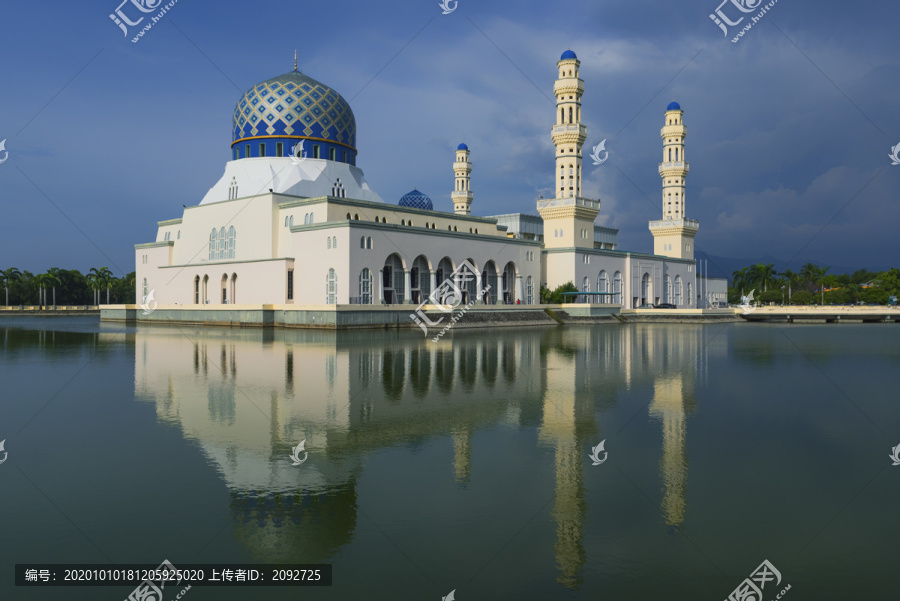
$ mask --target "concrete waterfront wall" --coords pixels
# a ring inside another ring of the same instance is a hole
[[[226,305],[206,306],[160,305],[148,315],[137,305],[106,305],[101,308],[101,320],[106,321],[117,321],[129,323],[146,323],[265,327],[345,329],[362,328],[407,328],[420,329],[411,317],[420,308],[415,305],[377,305],[369,306],[325,305],[307,305],[300,307],[293,305]],[[552,310],[562,322],[612,321],[619,308],[613,305],[566,304],[562,305],[522,305],[472,306],[453,324],[455,328],[533,325],[555,325],[559,322],[546,312],[545,308]],[[427,305],[421,310],[429,320],[437,324],[429,328],[439,330],[446,326],[454,316],[458,316],[463,307],[458,307],[452,314],[440,311],[438,307]]]

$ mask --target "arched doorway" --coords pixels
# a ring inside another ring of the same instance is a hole
[[[386,259],[383,270],[382,287],[383,285],[383,297],[385,304],[399,304],[403,303],[405,298],[404,273],[405,267],[401,258],[398,254],[393,253]]]
[[[410,275],[412,303],[417,305],[423,302],[431,294],[430,278],[431,272],[430,265],[426,257],[420,255],[415,259]]]
[[[482,273],[482,289],[486,291],[482,294],[482,301],[486,304],[494,305],[497,304],[498,282],[497,283],[498,276],[496,264],[492,261],[488,261]]]
[[[501,302],[504,304],[515,304],[516,298],[521,298],[521,291],[516,291],[515,288],[517,284],[517,270],[515,265],[513,262],[509,262],[505,266],[502,277],[502,288],[503,294]]]
[[[221,280],[221,304],[228,304],[229,295],[228,294],[228,275],[223,273]]]

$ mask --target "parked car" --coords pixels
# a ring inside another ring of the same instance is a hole
[[[655,305],[655,308],[662,309],[677,309],[677,305],[670,303],[661,303],[657,305]]]

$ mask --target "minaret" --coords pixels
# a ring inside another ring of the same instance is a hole
[[[453,167],[455,176],[455,188],[451,196],[454,206],[454,213],[464,215],[470,215],[470,210],[473,199],[473,193],[470,189],[470,176],[472,169],[472,165],[469,159],[469,150],[466,144],[461,143],[456,152],[456,160]]]
[[[552,139],[556,149],[555,200],[537,200],[537,208],[544,222],[544,248],[564,248],[569,247],[594,248],[594,221],[599,211],[599,201],[582,197],[582,147],[586,139],[586,127],[581,124],[581,100],[584,90],[584,83],[579,76],[580,61],[572,50],[566,50],[558,61],[559,78],[555,81],[554,90],[557,99],[556,124],[552,129]]]
[[[693,240],[699,229],[699,222],[686,218],[686,176],[689,171],[689,164],[685,159],[685,146],[686,128],[683,123],[683,112],[677,102],[673,102],[668,105],[661,134],[663,142],[663,161],[659,166],[659,173],[662,179],[662,220],[650,222],[649,228],[654,238],[654,254],[677,258],[694,260],[694,247]]]

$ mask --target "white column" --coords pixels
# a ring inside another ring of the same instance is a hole
[[[375,294],[376,304],[384,304],[383,278],[383,274],[384,270],[381,269],[377,272],[379,273],[378,278],[374,286],[373,294]]]
[[[436,276],[436,272],[434,271],[430,271],[429,275],[430,283],[430,290],[432,294],[434,293],[437,287]]]
[[[483,283],[481,271],[476,274],[476,294],[478,295],[476,300],[476,304],[480,305],[484,304],[482,297],[482,287]]]
[[[497,292],[498,303],[503,305],[504,301],[504,289],[503,285],[504,275],[505,272],[501,272],[498,276],[497,281],[497,285],[498,289]]]
[[[411,296],[411,270],[404,270],[404,304],[412,304],[413,302]]]
[[[516,299],[524,302],[526,300],[524,292],[523,281],[521,274],[516,276],[515,293],[516,298],[513,300],[514,304]]]

